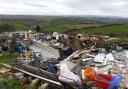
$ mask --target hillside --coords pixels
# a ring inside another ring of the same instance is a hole
[[[43,32],[54,32],[55,31],[60,33],[69,31],[69,30],[81,28],[88,27],[96,26],[100,26],[105,24],[107,23],[104,23],[96,21],[83,20],[76,18],[55,18],[57,19],[48,20],[50,21],[45,21],[40,24],[39,24]]]
[[[128,36],[128,18],[110,17],[106,17],[88,16],[76,16],[78,17],[72,16],[34,16],[16,15],[0,15],[0,32],[5,31],[25,30],[35,30],[35,26],[38,25],[39,25],[41,29],[40,28],[41,32],[56,32],[54,31],[61,33],[67,32],[80,33],[89,33],[102,34],[106,34],[112,36]]]
[[[10,31],[23,30],[30,30],[32,28],[26,24],[20,22],[12,21],[14,22],[1,21],[0,22],[0,32],[6,31]]]
[[[93,27],[80,29],[70,31],[70,32],[77,33],[86,33],[93,34],[91,33],[100,34],[104,34],[112,36],[121,37],[128,37],[128,24],[116,24],[118,25],[114,24],[116,25],[109,25],[97,27],[91,28]]]

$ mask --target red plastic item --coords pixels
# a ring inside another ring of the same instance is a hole
[[[102,77],[103,77],[103,78],[108,80],[111,81],[112,80],[112,76],[111,75],[103,74],[100,73],[95,76],[99,77],[97,76]]]
[[[96,80],[96,85],[104,89],[108,89],[109,85],[109,83],[104,82]]]
[[[95,82],[96,80],[96,85],[104,89],[108,89],[108,88],[110,84],[110,80],[111,82],[112,76],[110,75],[102,74],[98,74],[97,73],[96,78]],[[98,80],[98,78],[102,78],[108,81],[108,82],[100,80]]]

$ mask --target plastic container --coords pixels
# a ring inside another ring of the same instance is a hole
[[[91,67],[87,67],[89,68],[86,68],[84,72],[85,76],[89,78],[91,80],[95,80],[95,72],[93,68]]]
[[[106,75],[106,74],[97,74],[96,77],[95,81],[96,81],[96,85],[104,89],[108,89],[110,85],[110,83],[112,79],[112,76],[111,75]],[[99,78],[102,78],[101,80]],[[104,79],[103,81],[102,79]],[[106,80],[105,82],[104,80]]]

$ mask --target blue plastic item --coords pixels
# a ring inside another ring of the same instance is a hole
[[[23,53],[23,47],[22,46],[18,46],[18,51],[21,53]]]
[[[119,76],[113,76],[108,89],[118,89],[119,86],[123,78],[124,77],[117,75]]]
[[[50,66],[48,70],[48,72],[50,72],[56,74],[58,69],[57,68],[56,66]]]

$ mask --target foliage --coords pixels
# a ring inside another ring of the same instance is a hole
[[[15,54],[6,53],[2,53],[2,56],[0,56],[0,63],[12,63],[13,59],[14,61],[15,55]]]
[[[27,86],[21,86],[20,82],[17,82],[19,81],[12,79],[14,80],[9,80],[3,79],[5,80],[0,81],[0,89],[32,89]]]
[[[9,32],[19,30],[28,30],[32,29],[29,25],[21,23],[22,22],[8,22],[0,21],[0,32],[4,32],[8,31]]]
[[[27,18],[29,18],[28,16],[26,19],[15,19],[1,20],[0,22],[0,26],[4,25],[5,24],[7,25],[8,24],[9,26],[3,26],[6,27],[3,29],[6,29],[10,31],[11,31],[11,28],[15,30],[31,30],[29,29],[33,30],[32,26],[33,27],[37,26],[36,27],[37,32],[57,32],[62,33],[66,32],[77,33],[83,33],[87,34],[85,33],[94,34],[104,34],[108,35],[112,37],[128,37],[128,24],[119,24],[107,23],[103,20],[104,21],[101,21],[102,19],[99,21],[93,18],[91,18],[92,20],[87,19],[89,18],[78,18],[68,17],[70,18],[62,17],[64,18],[60,17],[50,17],[42,18],[40,17],[28,19]],[[0,29],[0,32],[4,30]],[[10,26],[11,26],[12,27],[8,27]]]
[[[41,29],[39,25],[37,25],[36,28],[36,32],[41,32]]]
[[[0,27],[0,31],[2,32],[7,31],[8,32],[15,31],[15,27],[13,25],[7,24],[1,24]]]

